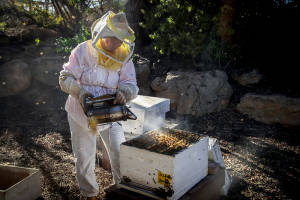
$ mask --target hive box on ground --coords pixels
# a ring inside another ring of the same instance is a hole
[[[126,138],[133,138],[139,135],[154,129],[157,129],[161,127],[164,127],[165,123],[165,118],[166,112],[170,111],[170,99],[154,97],[148,96],[138,95],[138,97],[133,100],[130,105],[130,110],[137,116],[137,120],[129,120],[122,122]]]
[[[41,193],[40,182],[40,177],[41,175],[38,169],[20,167],[5,165],[0,165],[0,200],[33,200],[39,197]]]
[[[199,182],[191,189],[180,198],[179,200],[216,200],[220,199],[221,195],[219,192],[222,187],[224,184],[224,169],[220,168],[217,168],[214,174],[210,174],[208,175],[203,179]],[[145,196],[145,194],[139,194],[135,191],[138,191],[133,189],[130,191],[122,189],[124,188],[119,188],[114,185],[114,186],[106,188],[105,190],[107,199],[119,199],[142,200],[153,200],[153,198],[148,198],[150,197]]]
[[[162,128],[160,129],[153,130],[121,144],[120,151],[120,170],[122,181],[121,187],[128,189],[124,186],[131,186],[138,187],[145,190],[150,191],[156,196],[169,199],[178,199],[208,174],[208,137],[201,135],[179,130]]]

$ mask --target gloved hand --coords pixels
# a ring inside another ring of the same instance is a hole
[[[135,85],[131,84],[120,84],[119,88],[118,88],[116,93],[116,97],[114,101],[114,104],[125,104],[133,99],[137,96],[137,87]]]
[[[114,101],[114,104],[119,104],[123,105],[126,104],[127,101],[126,100],[125,96],[122,91],[118,90],[116,94],[116,97]]]
[[[81,87],[78,97],[78,99],[85,113],[86,113],[85,99],[88,97],[93,97],[93,95],[89,92],[82,88]]]
[[[93,96],[92,94],[88,92],[84,89],[82,87],[76,80],[76,79],[72,73],[68,71],[64,70],[63,69],[60,73],[59,79],[59,83],[61,87],[62,91],[63,91],[78,99],[85,113],[86,113],[86,109],[84,103],[85,98],[89,96]]]

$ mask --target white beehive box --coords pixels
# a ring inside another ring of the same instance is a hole
[[[165,126],[165,118],[166,112],[170,111],[170,99],[154,97],[148,96],[138,95],[138,97],[131,101],[130,110],[137,116],[137,120],[129,120],[122,122],[125,134],[133,137],[128,137],[130,138],[135,137],[148,131],[159,128]]]
[[[41,184],[40,180],[41,174],[38,169],[13,166],[5,165],[0,165],[0,200],[32,200],[38,198],[41,194]]]
[[[122,180],[125,185],[134,186],[139,185],[141,188],[152,191],[155,195],[174,200],[178,199],[202,179],[207,175],[208,167],[208,137],[177,130],[171,129],[160,129],[151,131],[129,141],[122,143],[120,149],[120,171]]]

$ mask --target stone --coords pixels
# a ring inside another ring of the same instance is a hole
[[[155,96],[165,98],[169,98],[171,101],[171,110],[175,111],[179,114],[190,114],[196,116],[201,116],[205,114],[220,111],[225,108],[226,108],[230,100],[233,91],[227,80],[228,79],[227,75],[224,71],[218,70],[211,70],[213,71],[197,72],[187,72],[173,71],[169,72],[165,78],[159,77],[155,78],[151,84],[151,86],[155,93]]]
[[[245,86],[258,83],[259,82],[260,82],[263,77],[262,74],[261,74],[255,69],[247,73],[239,74],[236,73],[232,75],[232,78],[238,82],[240,84],[244,86]]]
[[[15,39],[20,41],[24,41],[28,42],[29,41],[33,41],[37,38],[41,39],[39,40],[44,40],[50,38],[56,38],[60,36],[60,34],[56,31],[51,29],[40,27],[39,27],[36,25],[27,25],[29,26],[21,27],[7,28],[6,32],[9,37],[10,38]]]
[[[32,74],[33,78],[47,85],[52,86],[56,86],[58,85],[58,81],[59,73],[62,69],[63,62],[63,58],[59,56],[47,57],[45,57],[41,56],[41,57],[34,59],[31,63]]]
[[[0,46],[0,57],[1,55],[0,63],[3,64],[13,60],[23,60],[21,61],[27,63],[26,60],[22,59],[19,57],[17,56],[20,55],[22,53],[22,49],[20,48],[16,48],[16,47],[12,45],[8,46],[2,45],[4,46]]]
[[[240,102],[236,107],[238,111],[249,116],[251,118],[256,120],[267,124],[278,123],[284,125],[300,125],[300,98],[292,98],[280,95],[260,95],[248,93],[241,98]]]
[[[0,67],[0,97],[10,96],[11,95],[15,95],[27,89],[31,84],[31,73],[29,68],[27,64],[21,60],[16,59],[6,63],[1,66]]]
[[[34,59],[41,56],[41,53],[43,56],[47,56],[51,57],[56,55],[50,54],[48,52],[50,48],[52,48],[51,53],[55,51],[55,48],[54,47],[41,47],[41,45],[38,45],[38,46],[35,44],[28,44],[30,45],[23,46],[24,52],[24,56],[30,57]]]

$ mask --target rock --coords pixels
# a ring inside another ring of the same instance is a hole
[[[261,74],[255,69],[253,70],[252,71],[247,73],[239,74],[236,73],[232,75],[232,78],[238,82],[240,84],[244,86],[252,84],[255,84],[259,82],[262,78],[262,74]]]
[[[180,114],[190,114],[196,116],[201,116],[205,114],[214,112],[219,111],[227,107],[229,101],[232,94],[232,89],[227,80],[227,76],[225,72],[218,70],[212,70],[214,71],[198,72],[184,72],[172,71],[167,74],[166,78],[157,77],[152,83],[151,86],[154,91],[156,96],[171,99],[171,110],[173,110]]]
[[[38,27],[34,25],[30,25],[22,29],[22,32],[21,32],[23,39],[32,40],[39,38],[40,40],[44,40],[50,38],[55,38],[59,36],[58,32],[57,32],[54,30],[41,27]]]
[[[35,44],[31,44],[23,46],[24,51],[24,55],[27,57],[33,58],[39,56],[40,48]]]
[[[2,45],[4,46],[0,46],[0,57],[1,55],[0,63],[4,63],[3,64],[8,62],[12,60],[18,60],[20,59],[16,57],[22,52],[22,49],[20,48],[16,48],[15,46],[11,45],[12,46],[8,46]],[[21,60],[24,62],[24,61],[22,58]]]
[[[58,55],[56,51],[56,50],[55,46],[51,45],[53,46],[45,46],[40,48],[39,52],[40,56],[41,54],[45,56],[54,56]]]
[[[275,123],[279,123],[285,125],[300,125],[300,98],[291,98],[279,95],[258,95],[249,93],[242,97],[240,102],[237,106],[237,110],[242,113],[248,115],[249,117],[261,122],[268,124]]]
[[[17,94],[25,90],[30,86],[31,82],[31,73],[29,68],[27,64],[21,60],[13,60],[11,61],[6,63],[0,67],[0,97],[8,96]]]
[[[47,85],[53,86],[57,86],[58,85],[58,81],[59,73],[62,69],[63,62],[63,58],[59,56],[51,57],[43,57],[43,56],[33,60],[31,63],[32,74],[33,78]]]
[[[56,48],[52,45],[53,46],[38,46],[34,44],[30,44],[32,45],[27,45],[23,47],[24,49],[24,55],[26,55],[28,57],[40,57],[41,55],[45,57],[54,57],[58,55],[56,52]]]
[[[166,84],[164,84],[164,83],[166,79],[167,78],[161,77],[157,77],[152,81],[151,86],[151,87],[156,93],[164,91],[168,89]]]
[[[39,27],[36,25],[30,25],[23,27],[9,28],[7,29],[8,35],[11,38],[16,38],[17,40],[24,41],[33,41],[37,38],[41,39],[39,40],[44,40],[50,38],[55,38],[59,37],[59,33],[54,30],[41,27]]]

